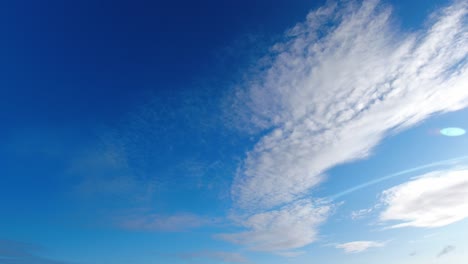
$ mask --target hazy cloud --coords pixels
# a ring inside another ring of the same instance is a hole
[[[73,161],[68,169],[68,174],[78,179],[78,183],[74,187],[74,193],[83,198],[97,198],[101,201],[106,200],[122,203],[122,201],[130,203],[139,203],[149,202],[154,194],[158,184],[154,179],[145,179],[136,177],[135,173],[128,165],[125,154],[118,148],[114,146],[107,146],[107,145],[98,150],[88,151],[81,156]]]
[[[40,256],[37,252],[41,250],[41,247],[31,244],[7,240],[0,240],[0,263],[5,264],[66,264],[71,262],[66,262],[55,260]]]
[[[451,245],[448,245],[442,249],[437,256],[438,258],[450,253],[456,249],[456,247]]]
[[[118,221],[117,225],[124,228],[134,230],[157,231],[173,232],[182,231],[209,225],[213,225],[220,222],[220,219],[214,218],[204,217],[188,213],[184,213],[167,216],[153,213],[142,212],[140,213],[135,213],[128,216],[118,217]]]
[[[248,259],[241,254],[239,253],[234,252],[218,251],[199,251],[201,252],[184,253],[178,254],[179,257],[183,259],[194,259],[198,258],[205,259],[210,259],[223,262],[224,263],[251,263]]]

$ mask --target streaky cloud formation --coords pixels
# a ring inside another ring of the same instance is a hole
[[[458,170],[430,172],[408,182],[399,185],[384,191],[382,195],[381,202],[385,207],[380,216],[381,221],[398,221],[399,223],[391,226],[392,228],[409,227],[420,227],[429,228],[445,226],[462,220],[468,218],[468,170],[464,169]]]
[[[234,211],[247,216],[236,222],[250,230],[241,233],[221,235],[225,240],[247,245],[250,249],[266,251],[279,251],[302,247],[315,241],[318,225],[326,220],[330,207],[303,201],[310,193],[311,189],[323,181],[325,172],[336,165],[367,157],[375,146],[387,135],[409,128],[434,114],[458,110],[468,106],[468,82],[467,47],[468,31],[465,22],[468,6],[467,2],[459,1],[432,16],[428,28],[417,32],[399,32],[391,18],[391,8],[376,1],[365,1],[361,3],[353,2],[330,4],[309,13],[305,22],[298,24],[286,33],[283,41],[273,46],[271,57],[261,61],[271,61],[268,65],[262,65],[236,94],[235,111],[249,126],[265,132],[240,166],[231,190],[234,203]],[[312,220],[300,221],[305,215]]]
[[[354,242],[350,242],[336,245],[336,248],[341,249],[342,249],[347,253],[358,253],[363,252],[371,248],[385,247],[385,243],[381,242],[371,241],[352,241]]]

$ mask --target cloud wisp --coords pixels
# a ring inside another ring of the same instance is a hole
[[[437,258],[439,258],[445,255],[450,253],[456,249],[456,247],[452,245],[448,245],[442,249],[437,256]]]
[[[241,233],[225,234],[221,234],[217,237],[236,244],[247,245],[251,250],[258,251],[271,251],[279,253],[281,255],[290,255],[297,252],[290,252],[289,249],[299,248],[317,240],[317,228],[326,218],[332,209],[330,205],[317,205],[308,200],[301,200],[282,208],[252,215],[246,219],[240,218],[238,223],[250,230]]]
[[[352,220],[357,220],[365,217],[374,211],[377,208],[371,207],[373,208],[362,209],[354,211],[351,212],[351,216],[350,216]]]
[[[410,181],[386,190],[383,192],[381,202],[385,207],[380,216],[381,221],[398,221],[399,223],[391,226],[392,228],[409,227],[423,227],[428,228],[445,226],[462,220],[468,218],[468,170],[465,169],[446,171],[440,171],[428,173]]]
[[[366,251],[371,248],[375,248],[384,247],[386,243],[381,242],[371,241],[352,241],[354,242],[350,242],[336,245],[335,247],[339,249],[343,249],[345,253],[360,253]]]
[[[239,253],[234,252],[218,251],[201,251],[199,252],[183,253],[176,255],[180,258],[185,259],[212,259],[210,260],[220,261],[224,263],[241,263],[245,264],[247,263],[251,263],[246,257]]]
[[[13,241],[7,240],[0,240],[0,263],[5,264],[60,264],[65,264],[69,263],[40,256],[40,255],[36,253],[42,249],[35,245]]]
[[[236,110],[246,123],[265,132],[248,154],[239,169],[231,190],[234,203],[234,211],[246,216],[237,222],[249,230],[241,233],[221,235],[228,241],[248,245],[252,250],[279,251],[302,247],[316,240],[317,227],[325,221],[330,211],[328,206],[304,201],[310,194],[311,189],[321,183],[327,170],[339,164],[365,158],[386,135],[411,127],[434,114],[458,110],[468,106],[468,76],[467,53],[468,26],[464,22],[467,12],[468,4],[461,1],[455,3],[433,16],[429,27],[415,33],[401,31],[393,26],[390,8],[375,1],[329,4],[308,14],[306,21],[297,25],[287,32],[283,41],[273,46],[269,64],[256,71],[241,89],[236,90]]]
[[[134,213],[126,217],[118,217],[118,221],[117,225],[120,227],[131,230],[157,231],[168,232],[178,232],[206,226],[213,226],[220,222],[220,219],[214,218],[202,217],[197,215],[186,213],[181,213],[167,216],[159,214],[145,212],[140,213]]]

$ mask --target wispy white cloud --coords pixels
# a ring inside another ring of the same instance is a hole
[[[260,128],[265,133],[247,155],[239,170],[232,187],[235,211],[252,214],[238,223],[250,230],[238,234],[222,235],[226,240],[247,245],[254,250],[280,251],[304,246],[316,240],[317,225],[325,220],[329,208],[315,208],[308,204],[298,206],[313,221],[303,224],[302,214],[296,214],[296,201],[310,195],[310,190],[323,181],[325,172],[336,165],[366,157],[377,144],[388,134],[405,129],[422,121],[433,114],[458,110],[468,105],[467,26],[464,22],[468,4],[462,1],[457,2],[433,16],[429,28],[413,33],[399,31],[391,21],[391,8],[382,5],[377,1],[330,4],[310,13],[305,21],[288,31],[283,42],[276,44],[272,49],[272,55],[264,61],[243,87],[236,91],[236,112],[252,127]]]
[[[450,253],[456,249],[455,246],[451,245],[449,245],[445,247],[441,250],[437,256],[439,258],[445,255]]]
[[[210,259],[218,261],[222,261],[224,263],[252,263],[246,257],[241,254],[236,252],[216,251],[202,251],[198,252],[184,253],[178,254],[178,258],[179,257],[183,259],[193,259],[195,258]]]
[[[123,228],[133,230],[156,231],[172,232],[183,231],[190,229],[197,228],[205,226],[214,225],[220,222],[220,219],[214,218],[204,217],[188,213],[181,213],[173,215],[169,215],[153,214],[145,212],[135,213],[125,217],[117,217],[117,225]]]
[[[350,242],[336,245],[336,248],[341,249],[342,249],[347,253],[358,253],[363,252],[371,248],[375,248],[384,247],[386,243],[381,242],[371,241],[352,241],[354,242]]]
[[[362,209],[354,211],[351,212],[351,219],[355,220],[363,218],[369,214],[373,212],[374,208],[373,206],[372,208]]]
[[[381,221],[398,221],[399,223],[392,226],[393,228],[404,227],[438,227],[447,225],[468,218],[468,170],[464,169],[459,170],[431,172],[415,179],[384,191],[382,197],[382,202],[385,207],[384,211],[380,215]]]
[[[276,210],[255,214],[245,219],[240,219],[240,224],[250,229],[249,231],[231,234],[221,234],[217,237],[237,244],[247,245],[251,250],[260,251],[268,251],[282,253],[287,250],[302,247],[316,240],[317,238],[317,228],[321,223],[325,221],[332,208],[328,205],[316,205],[307,200],[301,200]]]

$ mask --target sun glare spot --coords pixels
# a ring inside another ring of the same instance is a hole
[[[440,132],[442,135],[451,137],[460,136],[464,135],[466,132],[464,129],[455,127],[450,127],[442,129],[441,128]]]

